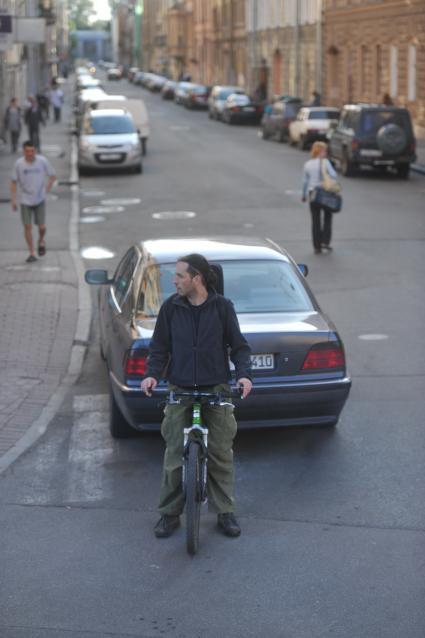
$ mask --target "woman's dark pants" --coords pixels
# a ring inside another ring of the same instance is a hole
[[[312,219],[312,236],[314,249],[320,249],[322,245],[328,245],[331,243],[332,221],[332,213],[326,210],[318,204],[310,203],[310,208]]]

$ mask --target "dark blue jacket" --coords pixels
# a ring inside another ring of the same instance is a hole
[[[199,323],[197,335],[193,315],[187,299],[176,294],[167,299],[161,307],[150,346],[146,377],[153,377],[158,380],[164,378],[177,386],[208,386],[229,382],[231,375],[228,358],[235,364],[236,380],[244,377],[251,378],[250,347],[241,332],[235,311],[231,301],[211,290],[205,303],[200,311]]]

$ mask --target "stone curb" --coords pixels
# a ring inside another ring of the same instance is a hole
[[[67,393],[77,380],[82,368],[88,344],[91,316],[91,300],[88,288],[84,281],[84,265],[79,253],[78,231],[79,215],[79,193],[77,163],[77,146],[74,136],[71,143],[71,168],[70,172],[71,194],[71,211],[69,225],[69,248],[74,264],[77,277],[78,297],[77,322],[68,370],[60,385],[44,407],[40,415],[30,426],[26,432],[0,459],[0,475],[36,442],[42,436],[62,405]]]

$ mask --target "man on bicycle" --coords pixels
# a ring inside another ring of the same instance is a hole
[[[229,381],[231,376],[228,359],[230,347],[230,358],[235,365],[237,384],[241,389],[243,399],[247,397],[252,388],[250,373],[250,348],[240,329],[233,304],[215,291],[216,275],[207,260],[201,254],[192,254],[177,259],[174,281],[176,292],[161,305],[150,347],[147,372],[140,387],[149,397],[161,377],[166,377],[171,391],[194,389],[207,392],[218,392],[230,397]],[[208,441],[208,501],[210,510],[216,512],[218,527],[225,535],[233,537],[239,536],[241,531],[234,515],[234,475],[232,447],[237,428],[232,406],[213,406],[205,404],[203,408],[203,419],[209,430]],[[184,500],[182,485],[183,430],[191,420],[191,405],[166,405],[161,431],[166,444],[159,507],[161,517],[154,529],[157,538],[169,537],[179,526]]]

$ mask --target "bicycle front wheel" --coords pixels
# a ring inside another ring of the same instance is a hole
[[[196,441],[192,441],[189,445],[187,458],[186,485],[186,528],[187,550],[189,554],[193,555],[197,553],[199,545],[199,535],[200,515],[202,494],[201,483],[201,474],[202,454],[201,447]]]

